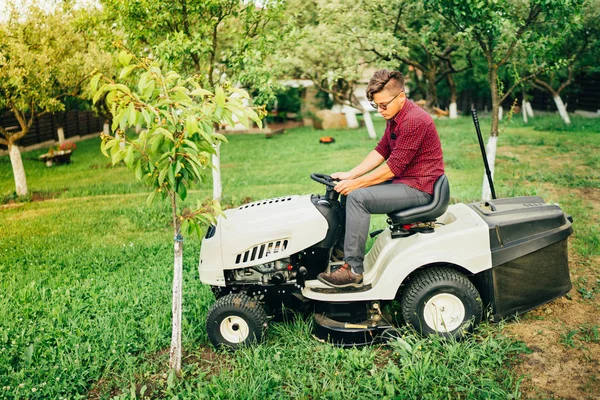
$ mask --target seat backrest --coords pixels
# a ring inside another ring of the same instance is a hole
[[[402,224],[402,225],[420,222],[428,222],[433,221],[444,213],[448,207],[450,197],[450,193],[448,180],[445,174],[442,174],[436,181],[434,185],[434,191],[432,201],[428,204],[421,206],[392,212],[387,214],[394,224]]]

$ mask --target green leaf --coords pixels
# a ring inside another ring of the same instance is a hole
[[[142,180],[143,171],[142,169],[141,160],[139,160],[136,162],[135,169],[135,175],[137,180],[140,181]]]
[[[119,54],[118,59],[119,63],[124,66],[125,66],[129,65],[133,57],[131,54],[124,50],[122,50]]]
[[[213,94],[209,91],[201,88],[196,88],[198,89],[194,89],[190,94],[192,96],[198,96],[203,97],[212,95]]]
[[[175,188],[176,184],[175,177],[174,168],[175,170],[175,165],[171,164],[169,164],[168,169],[168,180],[172,188]]]
[[[105,91],[105,86],[107,85],[102,85],[95,93],[92,100],[94,105],[95,104],[96,104]]]
[[[121,70],[121,72],[119,76],[120,79],[122,79],[129,75],[134,69],[138,67],[137,65],[129,65]]]
[[[125,157],[126,153],[126,152],[119,148],[119,150],[113,153],[112,156],[112,164],[115,165],[119,162]]]
[[[124,161],[127,167],[130,168],[132,167],[134,159],[134,147],[131,145],[129,145],[126,150],[126,153],[124,157]]]
[[[151,141],[150,146],[151,144],[151,151],[152,153],[156,153],[162,144],[164,140],[164,136],[159,134],[160,135],[154,135],[150,141]]]
[[[178,185],[177,189],[177,193],[183,202],[186,199],[187,195],[187,189],[185,185],[181,182]]]
[[[136,111],[133,102],[131,102],[128,107],[129,119],[129,125],[135,125],[137,117],[136,116]]]
[[[147,83],[148,74],[147,72],[145,73],[141,74],[140,78],[138,82],[138,89],[139,93],[143,93],[145,91]]]
[[[158,184],[161,185],[164,181],[167,174],[170,168],[168,164],[160,171],[158,179]]]
[[[155,190],[150,193],[151,194],[147,197],[146,202],[147,206],[150,206],[152,204],[157,193],[157,190]]]
[[[143,92],[143,97],[147,99],[150,99],[152,96],[155,89],[155,82],[152,80],[151,80]]]
[[[166,129],[161,127],[157,127],[159,128],[156,128],[155,132],[162,135],[172,141],[174,141],[174,138],[172,133]]]
[[[146,128],[150,126],[152,121],[151,118],[150,114],[148,112],[144,107],[141,111],[141,113],[146,124]]]
[[[225,107],[225,100],[226,102],[225,94],[223,90],[220,86],[217,86],[215,91],[215,95],[216,105],[217,103],[218,107],[223,108]]]
[[[129,124],[129,117],[130,115],[128,111],[129,111],[129,107],[127,110],[123,110],[121,114],[121,116],[119,120],[119,126],[121,130],[125,131],[125,130]],[[133,105],[134,104],[130,103],[130,107],[133,107]]]
[[[197,120],[195,116],[191,115],[189,115],[186,120],[186,124],[187,136],[190,137],[194,135],[199,130]]]
[[[98,73],[93,76],[90,81],[90,88],[92,92],[97,92],[98,88],[98,84],[100,79],[102,76],[102,74]],[[94,103],[96,102],[95,100]]]

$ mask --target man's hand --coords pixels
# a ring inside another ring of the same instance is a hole
[[[363,187],[357,179],[346,179],[348,180],[343,180],[338,183],[334,188],[334,190],[343,195],[347,195],[354,190]]]
[[[330,176],[334,179],[342,181],[343,180],[347,180],[352,178],[352,176],[350,172],[337,172],[333,174]]]

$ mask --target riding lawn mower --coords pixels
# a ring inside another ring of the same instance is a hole
[[[215,345],[234,349],[261,340],[271,318],[283,309],[314,313],[314,334],[318,339],[342,346],[365,345],[384,338],[395,329],[386,313],[387,305],[394,301],[399,303],[401,321],[424,335],[434,334],[458,338],[473,330],[486,314],[493,322],[520,314],[567,294],[571,287],[568,265],[567,238],[572,232],[571,219],[559,207],[535,196],[496,199],[491,178],[493,200],[449,205],[449,183],[445,174],[438,178],[430,204],[387,214],[387,229],[371,233],[377,237],[364,260],[363,287],[338,289],[327,286],[316,279],[319,273],[338,267],[343,263],[336,259],[333,250],[344,232],[345,222],[344,202],[333,188],[336,183],[330,176],[314,173],[310,178],[325,185],[325,194],[293,195],[258,201],[227,210],[208,231],[202,243],[199,267],[200,281],[211,286],[216,299],[207,316],[206,327],[210,341]],[[484,160],[486,159],[476,114],[473,112]]]

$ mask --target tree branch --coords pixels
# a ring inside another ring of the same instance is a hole
[[[516,34],[505,55],[500,62],[496,64],[498,68],[499,67],[505,64],[512,55],[513,52],[522,35],[537,18],[541,12],[541,7],[537,4],[532,6],[530,10],[529,14],[523,25],[520,26]]]
[[[511,94],[514,89],[522,83],[529,80],[533,79],[541,71],[536,71],[536,72],[524,77],[520,79],[516,82],[507,90],[502,98],[500,98],[499,103],[501,103]]]
[[[550,84],[538,78],[535,78],[534,81],[535,85],[534,86],[540,89],[545,90],[552,94],[554,97],[556,94],[556,93]]]

